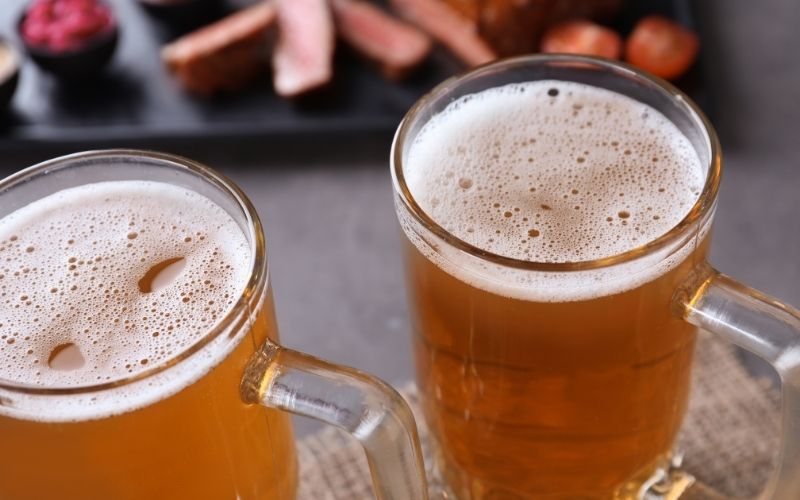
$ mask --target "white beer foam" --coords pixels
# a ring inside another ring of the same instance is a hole
[[[612,91],[579,83],[549,80],[507,85],[460,98],[425,124],[410,146],[403,171],[410,192],[427,214],[453,235],[483,250],[519,260],[548,263],[583,262],[617,255],[647,243],[668,232],[684,218],[699,197],[706,173],[690,141],[661,113],[647,105]],[[615,276],[604,270],[602,281],[583,273],[569,273],[544,280],[531,274],[494,269],[487,279],[467,257],[434,255],[404,224],[407,233],[422,251],[455,277],[497,293],[535,301],[578,300],[621,292],[658,277],[675,265],[674,258],[642,274]]]
[[[175,357],[208,333],[231,309],[248,281],[252,257],[246,236],[229,214],[206,197],[187,189],[162,183],[142,181],[117,181],[90,184],[57,192],[21,208],[0,220],[0,379],[46,388],[92,385],[124,379]],[[103,417],[145,405],[180,390],[216,365],[236,344],[219,341],[214,350],[207,349],[164,374],[156,385],[151,381],[126,391],[80,397],[51,398],[36,411],[26,412],[25,418],[52,421]],[[176,258],[185,258],[185,268],[167,285],[150,293],[140,292],[139,281],[157,263]],[[66,344],[75,344],[86,362],[79,369],[52,369],[47,363],[53,350]],[[0,414],[16,414],[0,404]]]

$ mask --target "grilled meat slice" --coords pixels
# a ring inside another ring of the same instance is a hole
[[[332,0],[332,6],[337,29],[340,37],[362,55],[380,66],[384,75],[391,79],[399,79],[408,74],[424,60],[431,50],[432,42],[425,33],[411,25],[394,18],[372,3],[361,0]]]
[[[233,90],[239,88],[257,73],[266,54],[269,28],[276,22],[276,11],[268,2],[262,2],[235,13],[217,22],[186,35],[163,47],[161,54],[163,60],[169,69],[188,90],[199,94],[208,95],[224,90]]]
[[[331,80],[333,72],[333,54],[335,46],[334,24],[327,0],[275,0],[279,27],[279,32],[272,59],[274,88],[278,94],[285,97],[294,97],[326,85]]]
[[[440,0],[391,0],[391,4],[398,13],[405,19],[428,33],[447,48],[468,65],[473,66],[488,62],[497,57],[494,51],[478,33],[476,24]]]

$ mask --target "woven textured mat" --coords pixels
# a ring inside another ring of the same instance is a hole
[[[726,497],[753,497],[760,491],[774,465],[778,448],[780,423],[780,400],[769,380],[752,378],[738,360],[734,347],[703,334],[698,340],[690,406],[679,442],[679,448],[685,452],[684,466],[695,477]],[[357,441],[335,428],[327,428],[302,440],[299,444],[300,486],[298,498],[302,500],[356,500],[373,498],[368,467],[361,448]],[[415,387],[410,384],[400,391],[415,412],[424,448],[426,439],[426,430],[419,410]]]

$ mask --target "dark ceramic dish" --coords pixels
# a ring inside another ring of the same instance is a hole
[[[6,50],[10,56],[8,69],[0,67],[0,112],[2,112],[7,108],[9,103],[15,92],[18,83],[20,66],[21,65],[20,54],[12,44],[2,37],[0,37],[0,50]]]
[[[60,78],[67,80],[80,80],[94,76],[102,70],[111,59],[115,51],[119,36],[119,25],[115,22],[109,31],[89,40],[78,49],[64,52],[56,52],[46,48],[38,47],[26,43],[21,31],[21,27],[27,13],[26,11],[20,18],[17,24],[18,35],[31,59],[44,70]]]

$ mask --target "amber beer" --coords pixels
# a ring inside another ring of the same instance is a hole
[[[287,413],[242,403],[239,393],[240,380],[249,356],[268,338],[277,339],[270,297],[262,297],[249,322],[224,333],[184,359],[172,359],[214,329],[243,293],[253,259],[245,234],[231,216],[209,199],[189,189],[157,182],[113,181],[74,187],[34,201],[0,219],[0,286],[3,304],[0,313],[0,383],[27,384],[34,392],[16,396],[13,406],[0,400],[0,498],[7,500],[36,499],[294,499],[297,475],[290,419]],[[76,393],[53,396],[35,392],[55,388],[73,388]],[[171,366],[155,374],[147,371],[162,369],[166,361]],[[105,389],[81,389],[105,383]]]
[[[429,220],[427,226],[401,201],[397,207],[406,238],[405,250],[418,383],[441,477],[459,499],[584,499],[636,498],[642,485],[669,462],[687,403],[696,328],[672,316],[669,306],[672,295],[688,271],[708,253],[705,231],[663,255],[612,265],[603,265],[658,238],[677,225],[695,203],[703,184],[704,170],[689,140],[658,110],[612,91],[579,83],[547,80],[496,87],[457,99],[422,126],[403,151],[400,185]],[[445,236],[429,229],[437,224]]]

